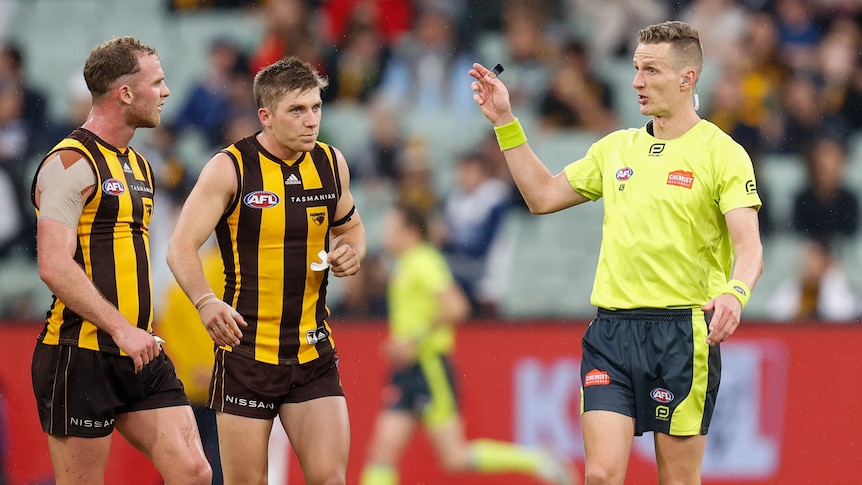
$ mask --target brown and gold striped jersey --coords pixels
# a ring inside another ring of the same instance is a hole
[[[216,227],[215,232],[225,269],[225,288],[223,299],[242,314],[248,325],[238,346],[225,349],[245,354],[261,362],[284,365],[308,362],[333,351],[335,346],[327,320],[326,293],[329,271],[312,271],[309,264],[318,260],[318,251],[329,251],[329,235],[341,189],[334,149],[319,141],[314,149],[293,162],[279,159],[264,149],[253,134],[222,151],[233,159],[239,183],[236,197]]]
[[[150,331],[153,317],[149,238],[149,224],[152,216],[154,188],[153,175],[150,165],[144,157],[131,148],[122,151],[110,145],[88,130],[79,127],[54,147],[44,159],[43,163],[59,150],[70,150],[80,153],[92,166],[96,175],[97,185],[85,203],[77,228],[77,247],[73,258],[83,269],[101,294],[119,309],[128,321],[142,329]],[[55,296],[47,317],[45,328],[39,337],[43,343],[53,345],[63,344],[116,354],[122,353],[109,334],[99,329],[91,322],[83,319]],[[33,181],[31,196],[35,206],[36,181],[41,164]]]

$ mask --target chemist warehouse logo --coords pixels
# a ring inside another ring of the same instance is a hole
[[[694,180],[694,176],[693,172],[679,170],[668,173],[667,185],[672,185],[686,188],[691,190]]]
[[[587,372],[584,379],[583,386],[586,387],[597,385],[610,385],[610,377],[608,373],[597,369],[594,369],[588,372]]]
[[[114,196],[118,196],[122,195],[126,191],[125,186],[122,181],[114,178],[111,178],[104,181],[102,185],[102,189],[104,193],[110,195]]]
[[[242,202],[247,206],[254,209],[262,209],[275,207],[279,204],[280,200],[277,194],[267,191],[254,191],[245,195]]]

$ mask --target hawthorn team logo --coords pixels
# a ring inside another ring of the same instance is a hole
[[[322,225],[326,219],[326,213],[321,211],[322,212],[313,212],[309,214],[309,216],[314,223],[318,226]]]
[[[251,192],[245,195],[242,202],[249,207],[255,209],[263,209],[275,207],[279,204],[280,200],[279,196],[273,192],[260,190],[260,191]]]
[[[115,178],[111,178],[104,181],[102,185],[102,189],[105,194],[115,196],[119,196],[123,194],[126,190],[125,186],[123,182]]]

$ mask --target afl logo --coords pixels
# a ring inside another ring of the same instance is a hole
[[[615,178],[619,181],[625,181],[629,179],[633,176],[633,170],[627,166],[616,171]]]
[[[274,207],[279,204],[280,200],[277,194],[267,191],[254,191],[245,195],[243,199],[244,204],[255,209],[262,209]]]
[[[110,178],[103,182],[102,187],[103,192],[109,195],[118,196],[122,195],[126,191],[125,186],[122,181],[114,178]]]
[[[673,401],[674,397],[672,392],[663,388],[656,388],[651,391],[650,395],[653,400],[657,402],[665,404]]]

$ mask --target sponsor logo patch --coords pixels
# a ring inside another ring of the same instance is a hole
[[[329,333],[325,327],[319,327],[319,328],[307,331],[306,336],[307,341],[309,345],[315,345],[319,342],[329,337]]]
[[[629,179],[633,176],[633,170],[629,167],[625,167],[617,170],[615,176],[618,181],[625,181]]]
[[[267,191],[254,191],[245,195],[243,199],[244,204],[251,208],[262,209],[274,207],[278,205],[281,200],[277,194]]]
[[[693,172],[679,170],[668,173],[667,185],[672,185],[686,188],[691,189],[693,184],[694,178]]]
[[[314,223],[318,226],[322,225],[323,223],[326,219],[326,212],[319,211],[321,212],[313,212],[309,214],[309,216]]]
[[[665,148],[665,144],[663,143],[655,143],[650,146],[649,151],[649,156],[660,156],[662,152],[663,152]]]
[[[656,388],[651,391],[650,395],[653,400],[660,403],[665,404],[672,402],[674,398],[673,392],[663,388]]]
[[[104,193],[110,195],[115,196],[119,196],[123,194],[126,190],[125,186],[123,182],[115,178],[111,178],[104,181],[102,185],[102,189]]]
[[[754,180],[749,180],[745,182],[745,187],[747,194],[752,194],[757,192],[756,185]]]
[[[587,387],[595,385],[610,385],[610,378],[608,373],[597,369],[593,369],[586,374],[583,386]]]

